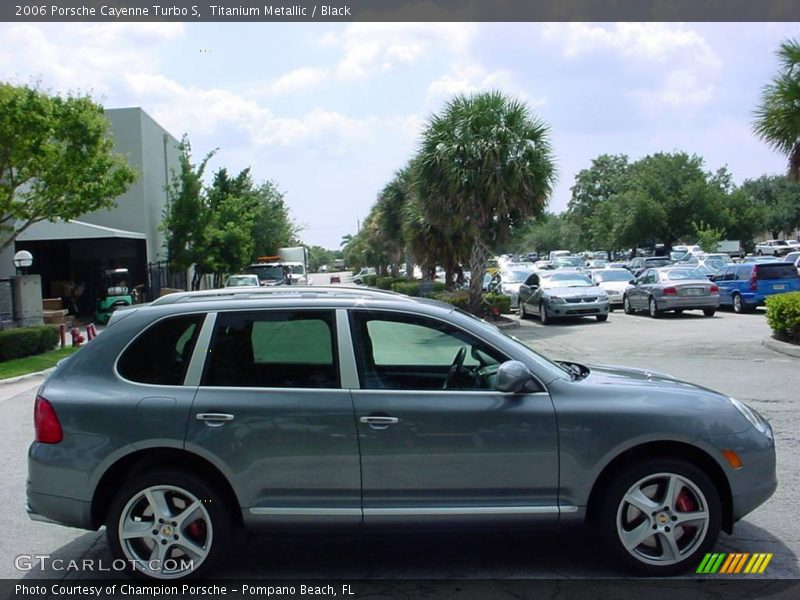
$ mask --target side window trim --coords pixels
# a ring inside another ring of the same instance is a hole
[[[347,309],[336,309],[335,314],[335,320],[339,360],[340,380],[342,389],[359,389],[360,385],[354,349],[354,344],[351,332],[349,319]]]
[[[183,385],[196,387],[200,386],[211,340],[216,322],[218,312],[209,312],[206,316],[198,336],[190,363],[184,381]]]

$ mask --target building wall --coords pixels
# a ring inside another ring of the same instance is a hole
[[[93,212],[77,219],[89,223],[143,233],[147,236],[147,260],[153,262],[165,259],[164,235],[159,229],[167,199],[165,188],[179,166],[178,140],[165,130],[140,108],[106,109],[106,114],[109,119],[114,142],[114,151],[125,156],[131,166],[137,173],[137,178],[128,191],[117,199],[115,208]]]

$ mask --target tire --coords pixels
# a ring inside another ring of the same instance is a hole
[[[540,314],[540,320],[542,325],[547,325],[551,324],[552,320],[548,313],[546,305],[542,302],[539,306]]]
[[[602,322],[604,322],[608,320],[608,316],[607,314],[603,315],[598,314],[596,317],[597,321]]]
[[[717,489],[706,474],[691,463],[670,459],[650,459],[618,471],[604,487],[605,493],[601,499],[598,513],[600,532],[607,546],[627,568],[644,575],[665,576],[674,575],[697,566],[704,554],[711,551],[719,535],[722,519],[722,504]],[[673,490],[672,497],[666,498],[669,490]],[[694,518],[685,517],[691,513]]]
[[[703,312],[706,317],[712,317],[715,315],[716,309],[712,308],[706,308],[708,309],[703,309]]]
[[[124,486],[112,501],[107,520],[107,537],[114,559],[121,559],[128,565],[132,575],[146,579],[169,580],[202,577],[212,571],[226,556],[231,543],[232,522],[227,501],[215,488],[194,475],[171,469],[165,469],[142,474]],[[135,536],[124,539],[121,532],[127,527]],[[153,502],[163,505],[161,517],[157,516]],[[154,560],[160,560],[167,570],[157,569]],[[162,548],[162,553],[153,553],[156,548]]]
[[[520,319],[526,319],[528,315],[525,311],[524,304],[521,300],[519,303],[519,313]]]
[[[654,297],[650,297],[648,305],[648,309],[649,315],[653,318],[659,318],[661,315],[661,311],[658,310],[656,302]]]
[[[758,255],[756,256],[763,256],[763,252],[760,250],[758,250],[756,254]]]
[[[630,303],[629,299],[627,295],[626,294],[623,298],[623,310],[625,314],[629,315],[633,315],[635,312]]]
[[[677,309],[674,311],[676,315],[682,315],[684,311],[684,309]]]
[[[738,314],[742,314],[742,313],[746,312],[744,301],[742,299],[741,294],[737,293],[733,293],[732,299],[733,311]]]

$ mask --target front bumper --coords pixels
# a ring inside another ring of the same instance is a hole
[[[547,304],[549,315],[553,317],[571,317],[601,315],[607,315],[610,309],[608,300],[594,302],[577,302],[573,303],[567,302],[555,303],[551,302]]]

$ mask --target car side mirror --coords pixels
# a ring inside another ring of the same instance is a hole
[[[514,394],[527,393],[542,391],[539,385],[526,365],[519,361],[512,360],[502,363],[498,368],[495,387],[497,391]]]

